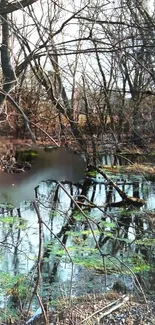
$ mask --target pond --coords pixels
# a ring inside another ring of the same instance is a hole
[[[121,200],[117,191],[98,173],[95,178],[88,177],[77,185],[52,181],[41,182],[36,189],[37,203],[29,202],[22,202],[19,208],[11,210],[1,205],[0,218],[0,239],[1,247],[0,251],[1,293],[1,305],[6,305],[6,298],[5,294],[9,296],[10,302],[14,301],[10,288],[19,285],[19,279],[24,287],[29,287],[29,293],[32,293],[38,274],[38,262],[41,274],[38,290],[41,297],[49,296],[52,303],[57,297],[76,296],[88,293],[101,293],[113,287],[116,280],[121,279],[125,284],[127,290],[134,290],[136,286],[136,280],[133,274],[136,274],[141,285],[146,285],[148,289],[154,290],[152,283],[154,282],[155,234],[154,230],[155,218],[155,183],[146,180],[143,175],[112,173],[105,172],[128,195],[144,199],[145,203],[142,207],[136,208],[131,205],[119,207],[111,205]],[[25,298],[20,296],[20,302]],[[19,303],[17,298],[15,304]]]

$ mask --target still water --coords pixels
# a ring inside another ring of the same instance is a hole
[[[116,240],[109,238],[109,232],[115,233],[109,222],[115,223],[122,218],[126,218],[124,211],[120,208],[109,207],[105,204],[121,201],[119,194],[98,174],[95,180],[92,179],[88,187],[85,194],[89,202],[93,202],[94,207],[86,206],[86,208],[82,207],[88,219],[82,220],[74,203],[70,200],[70,195],[75,199],[79,200],[82,190],[80,186],[65,184],[61,187],[55,182],[41,182],[37,188],[37,201],[40,215],[43,221],[42,228],[42,234],[41,253],[44,258],[44,262],[42,267],[43,273],[49,274],[51,288],[55,288],[53,296],[53,298],[60,295],[67,295],[71,293],[74,295],[85,293],[101,292],[106,289],[110,288],[114,274],[109,274],[108,276],[100,275],[95,271],[99,265],[101,269],[101,259],[96,252],[90,250],[95,248],[94,233],[95,239],[98,243],[104,242],[101,246],[102,252],[120,257],[123,249],[125,259],[130,254],[130,250],[134,248],[134,244],[130,249],[125,251],[124,246],[116,248]],[[5,272],[11,274],[26,274],[30,276],[34,275],[36,271],[36,265],[40,240],[38,218],[35,208],[31,202],[22,202],[19,209],[11,211],[1,207],[0,220],[0,272]],[[142,176],[137,175],[115,174],[107,175],[116,182],[123,191],[130,196],[135,196],[145,200],[144,207],[136,209],[129,207],[125,210],[130,216],[128,220],[128,226],[119,226],[117,234],[123,238],[127,238],[131,241],[134,241],[137,235],[136,230],[137,224],[135,220],[138,216],[143,235],[148,228],[148,224],[146,220],[141,218],[145,212],[153,214],[155,209],[155,183],[148,181]],[[98,224],[108,222],[104,229],[104,237],[98,230]],[[81,259],[86,258],[89,267],[82,266]],[[96,254],[96,264],[91,265],[88,259],[94,259],[94,254]],[[6,221],[9,215],[13,220],[12,224]],[[126,277],[126,283],[128,280],[130,286],[132,282],[131,277]],[[65,247],[67,252],[63,253],[59,251]],[[79,252],[73,248],[78,246],[79,240]],[[47,246],[50,242],[50,253],[48,252]],[[42,286],[46,280],[47,274],[42,281]],[[116,278],[119,277],[115,269],[114,273]],[[90,232],[90,225],[95,233]],[[57,257],[57,264],[55,264],[55,257]],[[81,230],[83,235],[78,235]],[[73,258],[72,262],[68,261]],[[79,262],[77,258],[81,258]]]

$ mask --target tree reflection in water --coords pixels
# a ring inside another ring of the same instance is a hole
[[[126,265],[135,271],[142,266],[144,271],[149,263],[153,246],[141,242],[145,235],[151,242],[153,231],[147,218],[147,210],[153,207],[154,202],[150,200],[153,193],[153,189],[150,183],[146,183],[141,177],[137,176],[117,175],[120,188],[125,190],[128,195],[135,195],[147,199],[146,205],[142,208],[129,206],[113,207],[111,203],[115,203],[121,199],[115,189],[107,183],[87,178],[84,182],[76,186],[68,183],[50,182],[42,182],[37,188],[37,204],[39,219],[34,204],[22,203],[20,209],[8,210],[2,206],[1,211],[1,258],[1,272],[5,271],[15,276],[23,274],[23,281],[29,289],[29,296],[33,296],[36,283],[38,279],[38,264],[39,266],[39,281],[37,289],[42,297],[47,296],[49,301],[55,299],[59,296],[76,294],[102,292],[113,284],[117,277],[124,277],[127,284],[132,275],[124,276],[129,270]],[[28,292],[19,294],[15,297],[10,295],[11,302],[18,307],[26,308],[25,296]],[[144,185],[148,190],[143,194]],[[80,280],[82,275],[85,281]],[[152,221],[154,216],[152,213]]]

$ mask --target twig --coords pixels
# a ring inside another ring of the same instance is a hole
[[[133,204],[135,206],[139,206],[139,207],[144,205],[145,204],[145,200],[138,198],[128,196],[125,192],[120,189],[115,182],[108,177],[101,169],[93,165],[90,166],[94,168],[92,169],[94,169],[104,177],[109,183],[109,185],[112,185],[116,190],[121,197],[123,201],[124,201],[129,204]]]
[[[145,304],[146,303],[148,309],[148,304],[146,296],[144,291],[136,275],[129,266],[122,261],[121,260],[119,257],[115,256],[116,260],[118,260],[121,264],[125,265],[125,266],[130,272],[135,280],[135,284],[137,287],[138,288],[139,288],[142,293],[144,300]],[[109,259],[110,261],[110,257],[108,257]],[[136,283],[137,281],[137,285]]]
[[[61,182],[58,182],[59,185],[67,195],[70,199],[75,205],[77,208],[85,218],[87,221],[91,230],[96,246],[98,249],[102,257],[104,256],[104,255],[101,250],[98,244],[93,228],[90,222],[88,217],[81,208],[77,202],[73,197],[73,196],[68,193],[68,192],[62,184]]]
[[[86,318],[81,322],[80,321],[80,325],[82,324],[91,318],[102,312],[106,309],[109,309],[100,315],[99,320],[109,314],[115,310],[119,308],[125,303],[129,301],[129,296],[124,296],[107,305],[93,313]]]
[[[118,300],[118,304],[113,306],[108,310],[106,311],[102,314],[101,315],[99,318],[99,321],[104,317],[111,313],[115,310],[121,307],[123,304],[128,302],[129,300],[129,296],[126,296],[119,299],[122,301],[119,302]]]
[[[19,111],[23,118],[27,128],[31,136],[33,143],[37,144],[35,136],[30,127],[30,122],[28,118],[24,112],[21,108],[9,94],[5,92],[1,89],[0,92],[2,94],[5,96],[6,96],[6,97],[13,106]]]
[[[38,274],[35,286],[33,291],[32,296],[29,303],[28,311],[29,311],[32,301],[33,297],[36,295],[38,299],[40,306],[41,307],[45,322],[46,325],[48,325],[48,321],[44,307],[39,295],[38,294],[37,292],[39,284],[40,284],[41,276],[41,267],[42,249],[42,220],[38,206],[36,202],[37,201],[34,201],[32,202],[36,212],[38,218],[39,230],[39,246],[37,262],[37,272]]]
[[[71,266],[71,274],[70,287],[69,294],[69,298],[71,298],[72,290],[73,274],[73,266],[74,264],[71,256],[67,248],[57,235],[52,231],[44,221],[42,221],[43,224],[49,231],[58,241],[63,248],[66,252],[70,260]]]
[[[39,285],[41,278],[41,266],[42,248],[42,220],[39,209],[38,205],[35,200],[34,202],[33,200],[33,205],[35,209],[38,218],[39,230],[39,247],[38,256],[37,267],[38,275],[36,283],[34,290],[34,292],[36,295],[38,299],[40,306],[42,310],[45,322],[46,325],[48,325],[48,321],[44,307],[44,306],[40,298],[40,297],[37,292],[37,289]]]
[[[54,142],[57,147],[60,147],[60,145],[55,141],[53,137],[49,135],[50,134],[46,132],[43,128],[32,122],[30,123],[37,128],[39,130],[45,134],[48,138]]]

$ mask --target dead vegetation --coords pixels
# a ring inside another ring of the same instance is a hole
[[[70,301],[66,299],[58,301],[58,305],[54,312],[49,313],[49,325],[90,325],[105,324],[110,325],[115,324],[138,325],[150,325],[155,323],[155,302],[149,300],[147,304],[143,301],[137,298],[132,295],[125,295],[119,294],[114,291],[109,291],[108,293],[101,295],[89,295],[81,297],[76,298]],[[37,319],[31,324],[40,325],[45,324],[43,317],[41,317]]]

